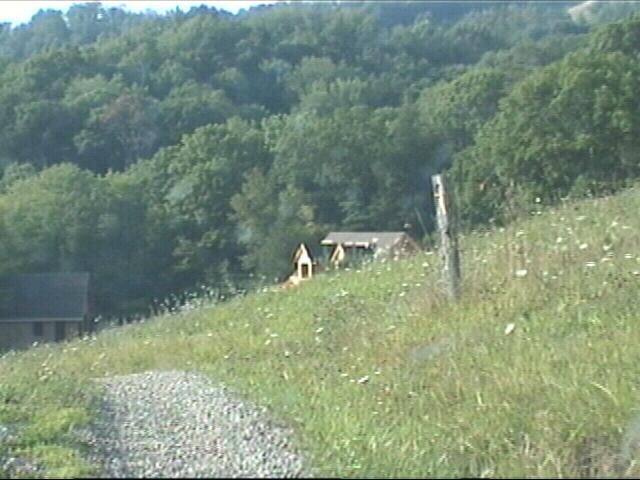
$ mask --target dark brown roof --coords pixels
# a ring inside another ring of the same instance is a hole
[[[17,275],[6,277],[0,281],[0,319],[58,319],[81,320],[88,313],[89,273],[42,273],[40,274]]]
[[[405,239],[411,239],[405,232],[400,231],[398,232],[330,232],[325,239],[321,241],[321,245],[334,245],[341,244],[347,247],[352,246],[375,247],[373,248],[384,249],[390,248]]]

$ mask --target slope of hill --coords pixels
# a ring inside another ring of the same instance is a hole
[[[438,258],[430,251],[407,261],[370,264],[360,270],[321,275],[296,289],[263,291],[217,305],[195,308],[60,345],[46,345],[0,358],[0,458],[14,457],[43,466],[35,475],[64,477],[96,473],[74,431],[92,420],[100,396],[94,378],[154,370],[183,370],[202,373],[265,406],[294,429],[297,444],[308,453],[317,475],[350,477],[594,477],[640,474],[637,467],[639,384],[636,369],[640,361],[637,294],[640,277],[640,190],[634,187],[615,196],[565,205],[545,212],[531,205],[532,215],[505,228],[471,234],[461,239],[464,295],[459,304],[450,304],[437,292]]]

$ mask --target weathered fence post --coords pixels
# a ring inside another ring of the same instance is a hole
[[[460,267],[458,246],[457,242],[456,221],[454,207],[447,186],[446,178],[444,174],[438,174],[432,176],[433,193],[436,207],[438,228],[440,233],[440,248],[443,261],[443,280],[448,294],[450,298],[457,299],[460,294]]]

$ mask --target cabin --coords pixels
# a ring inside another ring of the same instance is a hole
[[[395,258],[408,255],[419,251],[419,245],[406,232],[401,231],[397,232],[331,232],[321,241],[321,245],[332,248],[329,260],[330,265],[336,268],[366,259]]]
[[[293,259],[294,272],[289,278],[289,282],[297,285],[300,281],[312,278],[315,273],[317,273],[318,264],[314,259],[308,247],[302,242],[294,252]]]
[[[26,348],[36,343],[60,341],[82,334],[91,330],[90,274],[86,273],[40,273],[9,276],[0,280],[0,351]]]

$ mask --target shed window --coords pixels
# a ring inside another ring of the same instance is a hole
[[[33,336],[38,337],[42,337],[43,335],[43,326],[42,322],[34,322],[32,323],[33,329]]]

